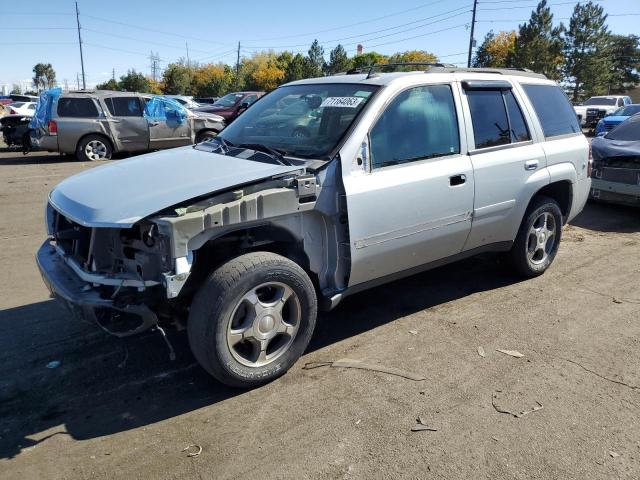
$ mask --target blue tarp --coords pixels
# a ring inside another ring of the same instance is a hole
[[[180,103],[172,99],[160,96],[153,96],[146,102],[145,109],[145,116],[156,121],[166,121],[170,123],[174,122],[178,124],[183,124],[186,120],[188,112]]]
[[[62,93],[62,89],[59,87],[51,89],[42,92],[36,106],[35,112],[29,124],[29,128],[36,129],[47,127],[52,115],[52,108],[54,103]]]

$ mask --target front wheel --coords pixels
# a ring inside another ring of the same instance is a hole
[[[548,197],[541,196],[535,198],[528,208],[513,246],[509,254],[511,262],[517,272],[527,277],[534,277],[540,275],[546,271],[553,261],[557,253],[561,239],[562,231],[562,214],[558,202]]]
[[[313,284],[303,269],[287,258],[268,252],[252,252],[235,258],[222,265],[211,274],[194,297],[188,321],[188,335],[191,348],[197,360],[215,378],[230,386],[248,388],[266,383],[285,373],[303,353],[309,343],[315,326],[317,311],[317,300]]]

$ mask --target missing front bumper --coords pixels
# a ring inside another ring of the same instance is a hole
[[[113,299],[101,297],[100,292],[84,281],[68,266],[49,241],[45,241],[36,254],[36,261],[42,277],[52,296],[58,300],[77,318],[97,325],[109,333],[118,337],[125,337],[143,332],[157,325],[158,319],[155,313],[145,304],[137,304],[117,305]],[[113,319],[114,315],[126,317],[131,328],[123,329],[115,329],[108,321]]]

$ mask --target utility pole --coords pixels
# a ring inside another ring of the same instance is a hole
[[[470,33],[470,39],[469,44],[468,57],[467,68],[470,68],[471,66],[472,53],[474,41],[474,31],[476,19],[477,0],[474,0],[472,15],[472,19]]]
[[[115,81],[115,68],[112,68],[112,80]]]
[[[241,49],[240,41],[238,41],[237,56],[236,66],[235,71],[236,75],[235,76],[235,87],[236,91],[238,89],[239,81],[240,58],[240,47]]]
[[[79,75],[80,74],[76,73],[77,89],[78,90],[80,90],[80,84]]]
[[[82,79],[83,89],[86,89],[85,70],[84,71],[83,53],[82,42],[80,28],[81,30],[79,19],[79,13],[77,0],[75,3],[76,11],[77,27],[79,44],[81,64],[82,74]]]
[[[158,53],[154,53],[152,50],[149,59],[150,57],[151,64],[150,64],[152,80],[157,81],[159,66],[159,57]]]

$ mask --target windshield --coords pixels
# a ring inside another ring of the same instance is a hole
[[[598,105],[615,106],[616,104],[616,99],[614,98],[598,97],[592,97],[583,103],[585,104],[583,105]]]
[[[328,158],[330,153],[335,147],[378,87],[369,85],[335,84],[303,84],[281,87],[256,102],[253,106],[240,116],[219,135],[224,139],[234,145],[249,144],[261,144],[293,156],[305,158]]]
[[[217,100],[213,105],[217,106],[226,107],[231,107],[235,105],[243,96],[243,94],[237,93],[230,93]]]
[[[640,112],[640,105],[627,105],[629,106],[622,107],[615,111],[612,115],[615,116],[631,116],[639,112]]]
[[[25,102],[15,102],[11,104],[10,105],[10,106],[16,108],[21,108],[24,104],[25,106]]]
[[[606,138],[611,140],[628,141],[640,141],[640,116],[636,117],[632,117],[627,120],[609,132],[605,137]]]

